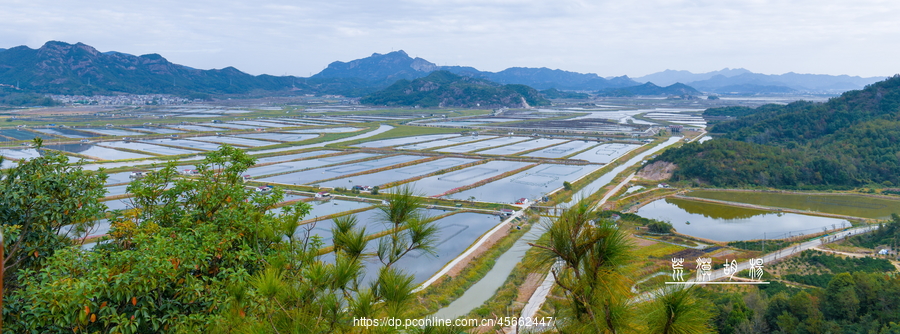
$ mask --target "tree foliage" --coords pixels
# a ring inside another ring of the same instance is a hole
[[[713,125],[709,131],[722,134],[719,138],[702,143],[687,144],[678,149],[668,150],[653,160],[673,162],[679,166],[672,177],[676,180],[687,180],[718,186],[745,186],[750,185],[785,188],[844,188],[870,184],[900,184],[900,107],[900,76],[894,76],[884,81],[870,85],[862,90],[848,92],[825,103],[800,101],[783,106],[767,105],[751,111],[739,108],[708,110],[710,114],[730,114],[739,115],[738,119]]]
[[[401,79],[392,85],[382,90],[363,97],[360,102],[367,104],[394,106],[447,107],[520,107],[526,105],[546,105],[550,103],[536,90],[524,85],[501,85],[485,80],[462,76],[445,71],[435,71],[425,77],[412,80]]]
[[[410,252],[431,250],[438,230],[433,221],[423,215],[411,191],[394,194],[383,208],[386,223],[398,233],[384,237],[377,256],[384,264],[375,278],[365,282],[363,264],[371,255],[366,253],[367,235],[353,216],[337,219],[333,228],[333,255],[321,255],[328,245],[310,232],[315,226],[299,224],[310,208],[305,202],[288,206],[276,214],[269,210],[284,197],[280,190],[260,194],[243,185],[241,175],[255,160],[238,149],[226,145],[206,157],[197,167],[200,176],[182,178],[173,162],[129,186],[133,207],[114,219],[108,241],[85,250],[62,238],[50,247],[56,251],[37,258],[44,261],[38,266],[19,266],[20,286],[9,292],[4,312],[6,329],[15,332],[51,333],[78,332],[129,333],[166,332],[257,332],[312,333],[354,332],[353,317],[404,316],[413,302],[413,276],[390,266]],[[54,220],[81,221],[102,209],[86,207],[102,195],[92,187],[102,190],[102,178],[83,175],[76,169],[69,169],[63,157],[39,158],[8,172],[4,182],[23,182],[27,171],[39,171],[33,176],[47,181],[35,183],[30,191],[21,183],[3,196],[35,194],[33,209],[52,210],[32,225],[47,229],[58,223]],[[50,196],[66,189],[58,181],[69,180],[81,188],[68,190],[73,199],[83,198],[82,211],[63,212],[73,205]],[[28,231],[43,231],[31,226]]]
[[[17,166],[0,173],[0,216],[4,237],[5,257],[2,262],[7,271],[5,282],[15,287],[20,276],[17,271],[21,269],[37,270],[43,267],[48,260],[56,251],[74,244],[71,238],[82,237],[92,226],[94,221],[100,217],[106,206],[97,200],[106,192],[103,188],[105,176],[99,175],[90,175],[78,165],[70,165],[66,156],[50,151],[44,153],[38,145],[38,149],[43,156],[28,160],[20,160]]]
[[[598,213],[590,210],[589,202],[582,200],[561,213],[556,221],[546,223],[546,237],[529,244],[538,251],[531,263],[532,267],[544,273],[549,270],[556,283],[563,291],[566,305],[559,313],[558,331],[566,333],[613,333],[651,331],[663,333],[697,333],[707,331],[708,314],[703,310],[702,303],[694,297],[692,290],[663,289],[653,297],[654,301],[647,306],[638,307],[632,299],[637,297],[631,288],[634,284],[633,270],[629,270],[632,246],[625,233],[619,230],[612,222],[599,218]]]

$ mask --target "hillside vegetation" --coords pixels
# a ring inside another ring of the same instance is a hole
[[[425,77],[410,81],[402,79],[385,89],[371,94],[361,99],[361,103],[378,105],[395,106],[444,107],[523,107],[527,105],[546,105],[550,103],[538,91],[528,86],[515,84],[501,85],[485,80],[461,76],[445,71],[435,71]]]
[[[653,160],[672,162],[679,166],[673,176],[674,180],[687,180],[715,186],[765,186],[785,188],[846,188],[875,184],[889,186],[900,184],[900,76],[895,76],[860,90],[847,92],[824,103],[816,103],[801,101],[782,106],[769,105],[752,112],[738,108],[718,112],[738,116],[736,120],[719,123],[710,128],[710,132],[720,134],[716,139],[701,143],[686,144],[680,148],[666,151]]]

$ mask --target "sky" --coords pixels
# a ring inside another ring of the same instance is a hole
[[[128,1],[116,0],[0,0],[0,49],[23,45],[36,48],[51,40],[86,43],[102,51],[117,51],[138,55],[156,52],[174,63],[202,69],[232,66],[251,74],[311,76],[335,61],[346,61],[403,49],[412,57],[420,57],[439,65],[471,66],[484,71],[499,71],[509,67],[542,67],[609,76],[637,77],[668,69],[701,73],[727,68],[745,68],[757,73],[778,74],[789,72],[839,75],[886,76],[900,72],[900,42],[900,2],[893,0],[638,0],[628,1],[590,0],[393,0],[253,0]]]

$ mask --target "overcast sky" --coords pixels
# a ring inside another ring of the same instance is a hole
[[[626,75],[636,77],[667,69],[686,70],[698,73],[739,66],[758,73],[780,74],[785,72],[885,76],[900,72],[900,2],[893,0],[778,0],[647,0],[643,1],[503,0],[327,0],[187,0],[124,1],[120,0],[0,0],[0,49],[21,45],[37,48],[49,40],[88,44],[102,51],[117,51],[134,54],[158,53],[173,62],[201,69],[233,66],[248,73],[309,76],[321,70],[334,60],[346,61],[400,49],[440,65],[463,65],[494,72],[510,67],[545,67],[610,76]]]

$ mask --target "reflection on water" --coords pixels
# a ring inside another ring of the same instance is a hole
[[[652,202],[639,209],[637,214],[643,217],[671,222],[677,232],[698,237],[720,241],[752,240],[766,238],[773,239],[815,233],[849,224],[844,220],[833,218],[787,213],[779,213],[741,208],[734,208],[716,204],[675,199],[661,199]]]
[[[713,219],[746,219],[754,216],[772,213],[771,211],[760,210],[754,209],[730,206],[703,202],[672,198],[667,198],[664,200],[668,203],[673,204],[691,214],[699,214],[705,217]]]
[[[837,194],[798,194],[759,192],[702,190],[689,192],[688,196],[767,206],[830,213],[858,217],[881,219],[887,219],[893,213],[900,213],[900,199],[893,199],[873,197],[859,195]]]

